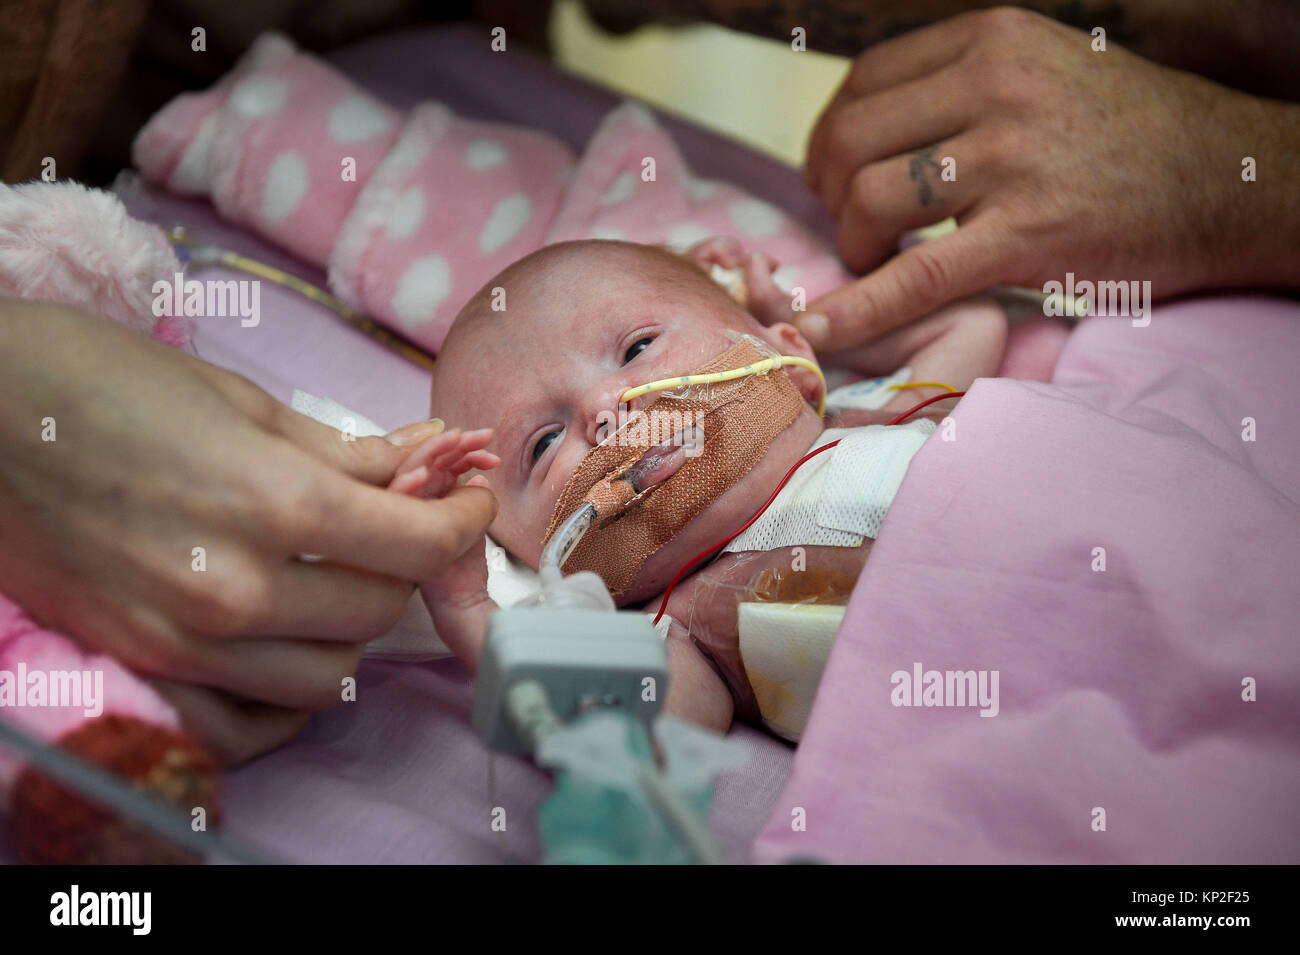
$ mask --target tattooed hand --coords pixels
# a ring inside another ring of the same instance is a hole
[[[810,137],[805,178],[839,220],[839,253],[853,270],[879,269],[810,305],[800,328],[814,345],[829,352],[870,341],[960,297],[999,283],[1037,287],[1073,271],[1077,280],[1150,280],[1155,297],[1223,286],[1295,287],[1300,278],[1300,193],[1289,183],[1300,142],[1300,107],[1231,91],[1192,75],[1156,66],[1108,42],[1105,51],[1095,50],[1093,36],[1020,9],[1001,9],[964,15],[870,48],[858,58]],[[881,266],[902,233],[952,217],[962,226],[956,232],[909,249]],[[1254,182],[1243,178],[1245,157],[1254,159]]]

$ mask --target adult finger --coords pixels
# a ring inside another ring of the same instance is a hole
[[[283,707],[306,710],[326,710],[342,700],[343,680],[354,675],[364,648],[362,644],[288,639],[251,638],[231,641],[205,641],[194,646],[192,656],[180,673],[170,674],[188,682],[219,689],[244,698]]]
[[[898,85],[928,75],[961,58],[977,36],[976,26],[982,11],[972,11],[942,20],[929,26],[906,33],[870,47],[855,59],[843,83],[843,88],[849,95],[860,96]]]
[[[863,344],[933,311],[944,304],[1002,281],[1019,255],[1006,230],[997,225],[993,213],[981,214],[952,233],[910,248],[861,279],[813,302],[797,319],[798,327],[817,351],[835,351]]]
[[[443,427],[440,419],[416,423],[399,430],[386,438],[377,436],[355,437],[316,421],[278,403],[268,428],[318,459],[352,477],[371,485],[385,485],[391,480],[397,468],[408,456],[412,446],[439,433]]]
[[[865,96],[927,76],[960,59],[975,37],[971,14],[964,14],[870,47],[854,60],[840,87],[819,119],[809,140],[805,179],[811,188],[819,191],[821,171],[813,158],[820,155],[823,140],[828,134],[835,112],[845,104]]]
[[[264,704],[240,701],[226,693],[205,687],[168,680],[152,680],[153,686],[177,711],[185,728],[199,738],[213,755],[226,766],[232,766],[284,744],[301,730],[309,718],[309,712]]]
[[[198,360],[195,369],[211,383],[232,403],[266,431],[286,439],[319,460],[359,480],[375,485],[386,484],[411,447],[442,431],[443,423],[440,419],[413,423],[385,437],[354,437],[299,413],[271,396],[247,378]]]
[[[413,591],[413,583],[386,576],[322,561],[295,560],[286,561],[275,570],[271,591],[275,596],[273,605],[240,636],[288,636],[317,640],[365,643],[389,631],[400,617]]]
[[[837,235],[838,251],[846,266],[858,272],[874,267],[889,256],[903,233],[964,214],[980,199],[986,179],[971,173],[975,163],[969,136],[963,136],[954,141],[941,143],[912,154],[895,157],[860,168],[854,175],[847,200],[840,209]],[[944,178],[945,163],[950,160],[967,174],[960,178]]]
[[[958,83],[951,71],[943,72],[845,103],[826,119],[826,130],[809,153],[809,163],[817,168],[817,191],[832,214],[838,216],[850,192],[850,183],[857,171],[866,165],[914,150],[921,150],[958,133],[969,123],[974,106],[968,84]]]
[[[408,581],[420,581],[444,567],[481,538],[496,515],[497,500],[487,488],[463,486],[438,499],[422,500],[368,487],[337,475],[323,475],[318,485],[320,498],[312,508],[316,519],[289,528],[288,546],[298,553],[319,554],[341,564],[395,576]]]

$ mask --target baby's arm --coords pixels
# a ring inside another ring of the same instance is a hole
[[[486,593],[487,571],[484,546],[481,540],[431,578],[421,583],[420,590],[440,638],[471,672],[475,672],[490,616],[497,606]],[[432,437],[414,449],[398,470],[388,489],[412,496],[427,498],[442,497],[454,488],[459,477],[472,469],[489,470],[499,465],[499,458],[485,449],[495,435],[491,428],[465,432],[454,429]],[[474,476],[466,484],[488,486],[482,476]]]
[[[995,375],[1002,361],[1007,335],[1007,317],[996,303],[987,299],[968,299],[948,306],[865,346],[827,356],[828,362],[868,376],[887,375],[905,365],[912,369],[911,382],[941,382],[963,392],[978,378]],[[926,397],[939,393],[939,389],[903,389],[882,409],[885,413],[905,411]]]
[[[719,732],[726,732],[734,716],[755,723],[762,719],[739,651],[738,606],[744,600],[819,601],[835,603],[848,600],[873,543],[869,538],[856,547],[806,546],[722,554],[701,570],[684,579],[671,593],[666,611],[673,621],[668,640],[671,682],[667,704],[668,711]],[[645,609],[656,611],[662,598],[656,598]]]
[[[726,733],[732,722],[735,706],[727,686],[702,652],[695,644],[685,626],[674,618],[665,645],[668,659],[669,685],[665,706],[667,712],[719,733]]]
[[[474,547],[438,576],[421,584],[421,593],[440,637],[470,671],[475,673],[491,616],[497,607],[486,592],[487,568],[482,548]],[[733,709],[732,698],[724,683],[689,637],[684,627],[674,620],[665,645],[670,676],[665,710],[718,732],[726,732],[731,722]]]

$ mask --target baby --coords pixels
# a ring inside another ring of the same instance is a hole
[[[517,559],[537,569],[558,498],[585,456],[604,439],[626,390],[648,382],[692,373],[735,345],[739,334],[756,336],[782,355],[814,358],[806,341],[791,323],[790,298],[770,281],[775,264],[760,254],[746,256],[737,241],[723,238],[704,241],[683,256],[655,247],[602,239],[549,245],[507,267],[460,310],[439,354],[432,387],[432,411],[452,429],[412,456],[394,487],[411,493],[438,493],[441,488],[422,489],[434,453],[459,474],[473,467],[487,470],[470,481],[491,488],[500,505],[489,534]],[[737,646],[736,595],[767,570],[784,600],[807,598],[809,588],[849,593],[871,546],[871,538],[849,534],[847,545],[802,547],[807,572],[790,574],[792,547],[720,555],[677,585],[667,605],[670,681],[667,710],[723,732],[735,716],[752,721],[760,716]],[[787,375],[803,400],[747,472],[705,506],[683,529],[645,559],[617,603],[654,610],[671,578],[690,558],[739,528],[763,505],[791,466],[822,440],[827,429],[880,425],[942,389],[900,391],[880,409],[847,411],[825,421],[816,409],[824,387],[815,372],[788,365],[773,375]],[[1006,342],[1006,317],[993,303],[968,302],[951,307],[856,351],[835,358],[862,375],[884,375],[908,365],[913,382],[941,381],[959,390],[996,371]],[[439,634],[463,662],[474,670],[494,604],[487,596],[484,549],[475,548],[422,589]],[[705,270],[716,267],[745,270],[746,306],[723,289]],[[658,397],[652,393],[631,403],[638,409]],[[672,491],[671,480],[646,495]]]

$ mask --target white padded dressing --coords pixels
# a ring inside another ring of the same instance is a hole
[[[838,439],[840,445],[809,460],[797,472],[760,519],[725,548],[725,552],[768,550],[788,546],[859,546],[865,537],[875,538],[906,473],[910,460],[937,426],[927,418],[896,426],[874,425],[864,427],[825,430],[809,450]]]

